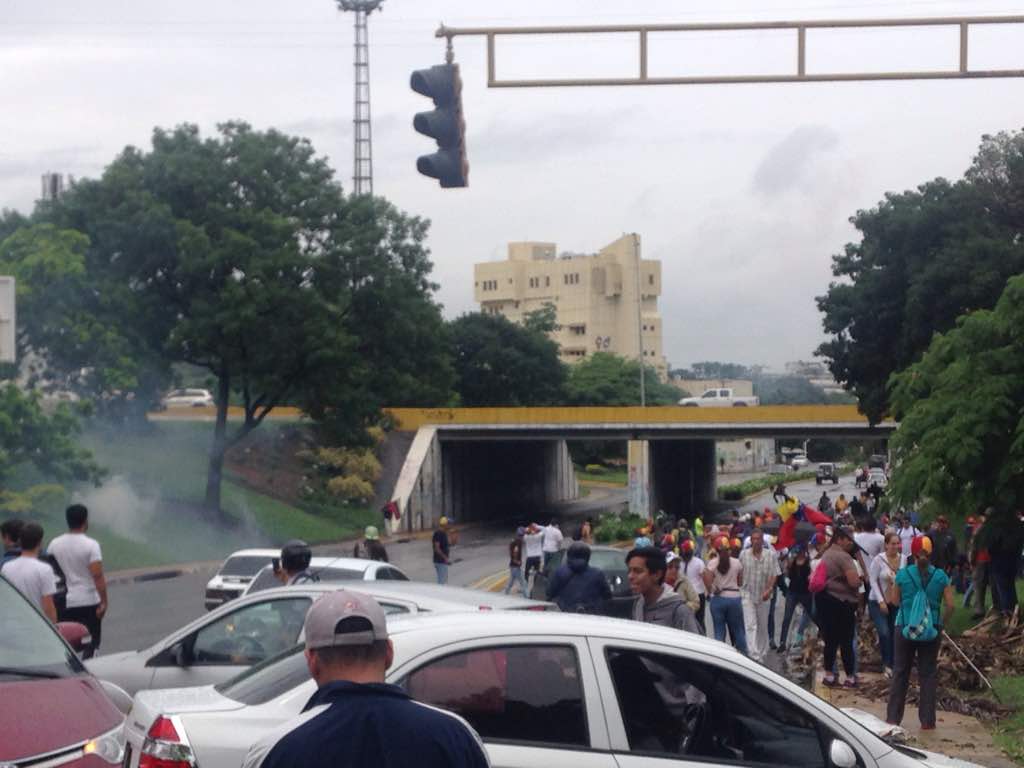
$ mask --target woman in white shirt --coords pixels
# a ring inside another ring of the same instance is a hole
[[[873,558],[869,566],[869,578],[870,590],[868,600],[869,613],[877,631],[885,676],[891,678],[892,674],[895,622],[895,618],[898,606],[890,603],[889,598],[896,574],[905,563],[905,558],[901,553],[901,539],[898,533],[889,533],[885,535],[884,550]]]

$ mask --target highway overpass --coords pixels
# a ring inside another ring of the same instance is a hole
[[[891,420],[872,426],[853,406],[802,406],[715,407],[632,407],[389,409],[396,431],[414,434],[392,495],[402,508],[401,528],[409,530],[431,528],[442,514],[464,521],[509,516],[530,517],[532,511],[552,502],[572,499],[579,493],[565,441],[574,439],[630,441],[631,507],[638,512],[662,509],[677,514],[693,514],[716,496],[715,441],[754,438],[804,439],[809,438],[885,439],[897,428]]]

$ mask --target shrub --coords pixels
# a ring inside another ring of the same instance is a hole
[[[584,470],[586,472],[592,474],[605,474],[608,470],[601,464],[586,464]]]
[[[355,503],[368,503],[373,497],[373,488],[371,484],[362,478],[351,476],[339,476],[328,481],[327,488],[332,494],[348,502]]]

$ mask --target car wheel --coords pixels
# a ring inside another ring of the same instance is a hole
[[[733,407],[747,407],[747,403],[743,402],[737,402],[733,404]]]

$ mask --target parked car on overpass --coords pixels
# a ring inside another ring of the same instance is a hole
[[[86,662],[86,667],[101,679],[110,681],[132,694],[147,688],[187,687],[217,683],[292,646],[302,638],[302,626],[308,606],[321,594],[338,588],[338,583],[322,582],[269,589],[241,597],[204,615],[147,648],[95,657]],[[549,609],[550,604],[509,596],[435,584],[394,581],[366,581],[359,584],[361,590],[375,596],[388,614],[490,610]]]
[[[684,397],[678,401],[678,405],[690,407],[758,406],[760,402],[758,396],[742,396],[735,394],[732,388],[714,388],[705,390],[699,397]]]
[[[470,723],[481,736],[493,766],[583,766],[587,768],[624,768],[705,764],[797,766],[808,768],[926,768],[948,764],[941,756],[888,744],[849,715],[724,644],[702,636],[649,624],[638,634],[636,622],[558,613],[525,615],[464,613],[447,616],[417,616],[388,622],[395,655],[386,680],[402,687],[416,700],[454,712]],[[128,768],[138,768],[140,755],[173,751],[182,762],[162,763],[165,768],[238,768],[252,743],[300,713],[315,689],[300,645],[223,684],[198,689],[142,692],[136,696],[127,729],[131,752]]]

